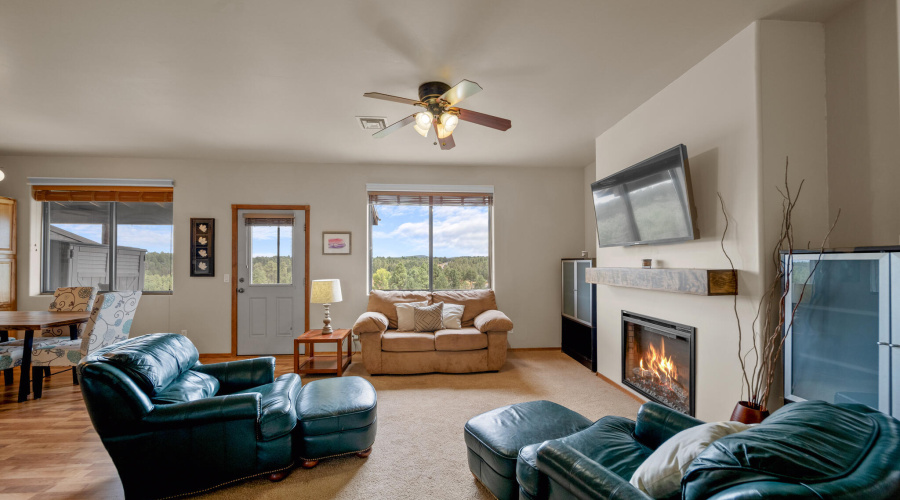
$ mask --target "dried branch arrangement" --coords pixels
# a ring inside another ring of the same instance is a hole
[[[766,406],[775,377],[779,359],[782,353],[786,337],[785,326],[786,310],[791,292],[791,282],[785,279],[788,270],[781,256],[782,251],[792,255],[795,249],[792,216],[803,187],[802,180],[795,193],[791,192],[788,180],[788,161],[786,160],[783,188],[776,188],[782,198],[782,218],[779,238],[772,248],[771,257],[776,272],[759,301],[754,319],[750,326],[751,339],[746,338],[737,306],[737,295],[733,307],[738,333],[738,356],[743,375],[741,399],[753,410],[767,411]],[[832,225],[822,241],[819,254],[809,274],[803,283],[796,303],[790,311],[790,325],[795,316],[810,278],[814,275],[819,263],[827,240],[837,224],[840,214],[839,210]],[[721,194],[717,193],[726,224],[720,242],[723,252],[734,270],[733,262],[725,249],[724,241],[729,225],[729,220]],[[743,346],[748,339],[750,346]]]

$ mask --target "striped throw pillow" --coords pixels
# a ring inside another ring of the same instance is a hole
[[[443,302],[439,302],[430,306],[416,307],[414,315],[416,332],[433,332],[442,329],[442,318]]]

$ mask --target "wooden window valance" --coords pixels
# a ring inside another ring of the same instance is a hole
[[[138,202],[163,203],[173,201],[173,187],[127,186],[38,186],[32,186],[32,196],[34,200],[41,202]]]
[[[386,205],[463,206],[492,206],[493,194],[489,193],[424,193],[402,192],[373,192],[369,191],[369,203],[375,205]]]
[[[245,214],[243,215],[246,226],[293,226],[295,218],[293,214],[272,214],[261,213],[257,214]]]

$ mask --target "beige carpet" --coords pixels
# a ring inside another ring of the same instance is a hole
[[[366,460],[351,456],[322,461],[316,468],[309,470],[297,468],[281,483],[272,483],[265,479],[253,479],[198,498],[248,499],[252,498],[305,500],[348,499],[489,499],[494,497],[473,478],[468,468],[462,427],[470,417],[500,406],[527,401],[545,399],[561,404],[594,420],[606,415],[619,415],[634,419],[639,406],[637,402],[602,380],[581,365],[557,351],[511,352],[505,368],[498,373],[455,375],[369,376],[360,362],[352,364],[347,375],[363,376],[372,382],[378,393],[378,431],[372,454]],[[305,376],[304,383],[315,378]]]

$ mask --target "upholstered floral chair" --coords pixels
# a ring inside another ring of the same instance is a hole
[[[72,341],[68,339],[50,344],[43,344],[33,349],[32,356],[32,374],[34,399],[41,398],[44,367],[56,367],[67,368],[76,366],[81,359],[100,348],[128,339],[132,323],[142,292],[138,291],[127,292],[108,292],[96,297],[90,318],[80,339]],[[77,375],[72,380],[77,384]]]
[[[58,312],[70,311],[71,312],[81,312],[90,310],[94,303],[98,291],[98,287],[66,287],[62,288],[57,288],[54,294],[54,299],[51,303],[48,310]],[[41,337],[70,337],[69,326],[44,329],[41,333]],[[79,338],[83,334],[86,324],[80,324],[78,334]],[[39,339],[35,338],[35,344],[39,343]]]
[[[98,287],[62,287],[55,290],[53,300],[47,310],[54,312],[82,312],[87,311],[92,307],[98,291]],[[12,338],[0,344],[0,370],[4,370],[4,375],[7,386],[13,383],[13,368],[20,366],[23,352],[20,348],[17,353],[15,347],[24,345],[24,340],[18,340]],[[43,329],[40,335],[35,337],[33,341],[33,347],[47,346],[69,340],[70,336],[69,326]],[[78,337],[83,334],[86,324],[79,324],[78,329]],[[49,376],[49,369],[45,371],[45,375]]]

